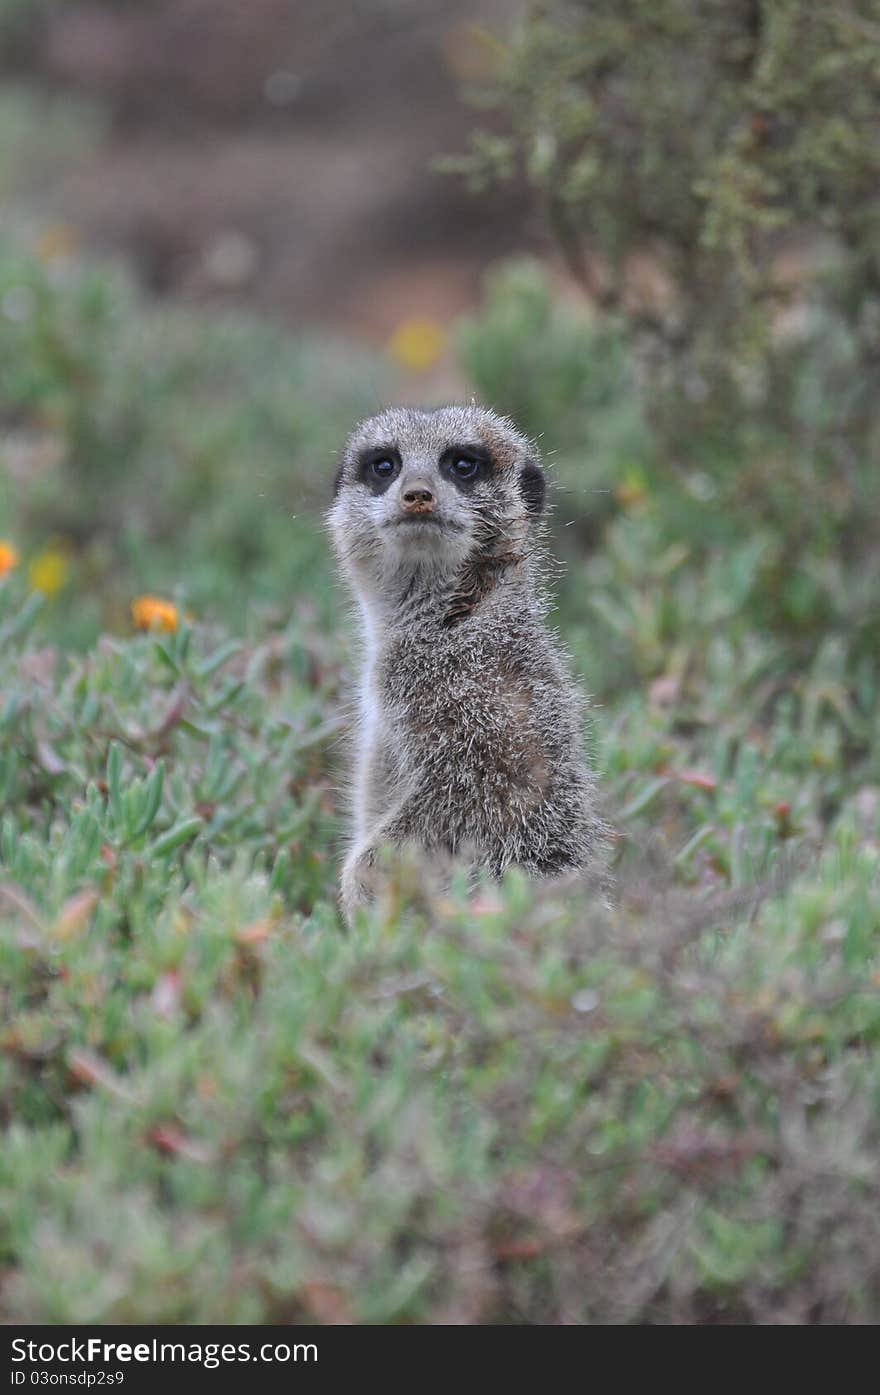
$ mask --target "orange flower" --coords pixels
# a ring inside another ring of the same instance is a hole
[[[19,555],[15,547],[10,543],[0,539],[0,579],[10,571],[15,568],[19,560]]]
[[[178,628],[179,618],[176,606],[171,602],[152,595],[145,595],[132,600],[131,611],[135,627],[146,630],[163,630],[171,633]]]
[[[77,250],[77,235],[73,228],[67,225],[59,223],[46,228],[37,244],[37,254],[40,259],[47,262],[70,258]]]

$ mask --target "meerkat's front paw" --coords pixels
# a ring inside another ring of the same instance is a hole
[[[339,901],[346,922],[351,925],[356,911],[361,907],[367,905],[374,899],[377,887],[376,882],[375,854],[372,849],[355,849],[346,860],[341,873]]]

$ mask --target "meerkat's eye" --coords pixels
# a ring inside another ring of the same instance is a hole
[[[439,463],[442,471],[457,485],[466,486],[472,485],[485,476],[491,468],[491,459],[488,452],[481,446],[467,444],[450,446],[441,456]]]
[[[359,467],[360,480],[376,495],[384,492],[399,472],[401,465],[400,456],[393,447],[380,447],[364,453],[360,458]]]
[[[379,479],[386,480],[391,478],[397,468],[396,462],[386,456],[378,459],[374,459],[370,464],[370,470],[373,476]]]
[[[465,456],[460,456],[451,462],[451,470],[458,479],[469,480],[474,478],[480,469],[480,462],[473,458]]]

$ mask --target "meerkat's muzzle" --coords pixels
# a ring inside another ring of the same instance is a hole
[[[401,482],[399,498],[401,510],[407,515],[412,516],[429,515],[434,512],[436,503],[435,493],[426,479],[418,478]]]

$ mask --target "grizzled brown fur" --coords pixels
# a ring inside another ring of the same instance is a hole
[[[562,653],[548,630],[538,576],[539,538],[546,482],[534,448],[508,421],[483,408],[454,406],[429,412],[392,408],[360,424],[346,444],[328,522],[341,566],[362,611],[365,645],[356,736],[353,843],[342,873],[341,900],[347,917],[371,896],[376,852],[382,845],[408,845],[459,856],[497,876],[514,863],[533,875],[546,876],[588,867],[602,840],[603,824],[596,810],[594,782],[584,756],[582,701]]]

